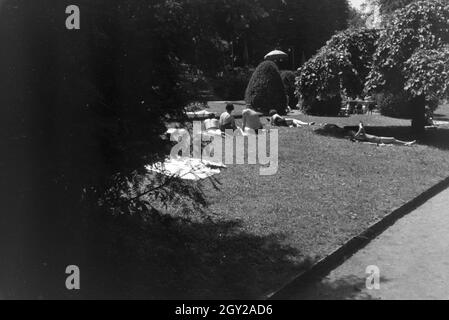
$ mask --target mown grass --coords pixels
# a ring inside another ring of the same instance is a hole
[[[288,257],[295,268],[281,275],[277,274],[275,283],[271,282],[275,269],[260,275],[259,282],[269,281],[273,290],[300,270],[302,261],[322,258],[399,206],[404,204],[449,175],[449,140],[448,129],[441,128],[424,136],[415,147],[383,147],[351,142],[347,140],[317,135],[311,127],[299,129],[279,128],[279,169],[276,175],[263,177],[259,175],[259,166],[243,165],[231,165],[217,177],[221,184],[218,190],[207,181],[202,183],[210,204],[208,211],[215,221],[237,221],[241,232],[259,237],[280,236],[281,245],[294,249],[295,254]],[[387,136],[398,135],[404,139],[411,139],[408,120],[387,118],[379,115],[364,115],[345,118],[328,118],[297,116],[303,120],[337,124],[341,126],[356,126],[360,120],[366,123],[369,132]],[[246,266],[240,265],[234,271],[236,280]],[[444,106],[439,111],[442,117],[449,112],[449,106]],[[262,291],[253,294],[263,295]]]
[[[126,231],[123,235],[114,229],[104,237],[115,242],[110,247],[120,253],[126,252],[126,259],[120,254],[116,260],[102,262],[109,268],[113,265],[115,281],[108,285],[109,290],[105,291],[103,283],[110,283],[110,278],[106,272],[104,281],[99,281],[98,288],[106,292],[108,297],[200,299],[244,299],[259,298],[277,289],[315,261],[327,255],[380,219],[449,175],[449,129],[442,128],[426,134],[415,147],[383,147],[352,142],[348,140],[319,135],[314,132],[315,127],[294,128],[279,128],[279,169],[274,176],[260,176],[258,165],[230,165],[212,180],[198,182],[209,205],[200,211],[181,206],[169,208],[160,213],[150,213],[143,224],[121,216],[113,225]],[[368,132],[384,135],[399,135],[405,139],[411,139],[409,121],[373,115],[355,116],[348,118],[322,118],[297,115],[300,119],[322,123],[333,123],[343,126],[356,126],[361,119],[368,127]],[[438,110],[440,120],[446,118],[449,113],[449,105]],[[215,103],[214,108],[219,111],[224,109],[224,103]]]

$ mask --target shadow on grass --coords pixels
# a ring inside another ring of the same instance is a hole
[[[92,253],[96,258],[91,260],[93,268],[84,281],[88,298],[189,299],[251,299],[260,298],[266,293],[283,285],[288,278],[310,266],[310,262],[306,259],[299,261],[291,258],[301,256],[300,252],[282,244],[283,237],[275,235],[265,237],[257,236],[241,231],[237,221],[215,222],[210,219],[200,222],[195,222],[184,219],[152,213],[143,225],[134,218],[117,217],[110,223],[113,227],[95,240],[96,248]]]
[[[296,300],[371,300],[375,299],[369,290],[366,289],[366,278],[353,275],[339,278],[337,280],[331,281],[327,280],[327,279],[315,282],[311,282],[299,290],[298,294],[291,297]],[[380,280],[381,285],[384,283],[388,282],[388,279],[382,277]]]
[[[367,133],[379,136],[394,137],[401,140],[408,141],[417,140],[418,144],[433,147],[444,150],[449,150],[449,128],[440,127],[435,130],[428,130],[422,135],[416,136],[418,135],[413,134],[410,127],[393,126],[391,127],[367,127],[366,129]]]
[[[417,140],[418,144],[433,147],[444,150],[449,150],[449,128],[443,127],[439,127],[434,130],[427,130],[423,135],[415,135],[412,131],[411,127],[407,126],[366,126],[366,131],[368,134],[385,137],[393,137],[400,140],[409,141]],[[357,132],[358,130],[358,126],[347,126],[342,130],[325,131],[321,128],[314,130],[317,134],[339,138],[348,139],[350,131]]]

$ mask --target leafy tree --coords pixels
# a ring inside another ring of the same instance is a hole
[[[270,12],[270,17],[272,25],[271,29],[274,30],[273,37],[270,41],[271,47],[267,47],[266,49],[272,50],[275,43],[280,49],[289,50],[292,68],[295,69],[300,65],[302,55],[308,58],[314,55],[336,31],[345,30],[348,26],[348,21],[350,13],[350,7],[347,0],[319,0],[315,1],[303,0],[279,0],[280,3],[276,9]]]
[[[291,63],[296,65],[300,63],[301,55],[311,56],[337,30],[342,30],[346,28],[349,14],[349,6],[346,0],[317,0],[313,2],[306,0],[172,0],[166,2],[170,4],[170,14],[165,16],[164,24],[169,24],[173,29],[184,30],[174,38],[178,47],[177,55],[186,62],[197,66],[210,76],[224,70],[225,66],[240,67],[246,67],[250,65],[257,65],[265,54],[277,47],[286,50],[290,50]]]
[[[338,98],[341,104],[341,69],[350,70],[350,63],[346,56],[337,52],[331,51],[327,51],[327,47],[321,50],[318,54],[307,62],[298,70],[299,74],[296,84],[297,94],[302,103],[302,111],[307,114],[318,115],[337,115],[341,107],[339,103],[335,104],[336,98]]]
[[[267,113],[272,109],[276,109],[281,113],[285,112],[287,104],[285,89],[278,69],[275,63],[270,61],[265,61],[258,66],[254,72],[247,87],[245,97],[245,101],[252,106],[255,110]]]
[[[432,69],[430,69],[428,63],[441,68],[446,60],[445,54],[447,50],[445,46],[449,43],[449,4],[445,1],[436,0],[434,1],[417,1],[402,9],[396,11],[388,22],[385,29],[381,33],[374,59],[374,66],[368,78],[367,85],[368,91],[398,93],[407,92],[412,102],[412,126],[415,132],[419,133],[424,130],[425,118],[425,106],[427,101],[443,97],[444,90],[444,84],[436,78],[445,78]],[[431,55],[426,58],[424,54]]]
[[[371,0],[370,2],[378,6],[380,10],[381,14],[390,14],[395,11],[395,10],[400,9],[405,7],[411,3],[418,0]]]
[[[0,51],[0,114],[1,155],[7,155],[2,160],[1,198],[0,235],[9,239],[6,253],[3,257],[7,263],[1,265],[0,282],[9,284],[16,289],[15,295],[34,298],[41,294],[45,297],[59,296],[61,284],[58,274],[66,267],[68,261],[89,262],[91,268],[109,253],[116,252],[118,262],[126,263],[125,253],[108,247],[95,250],[104,230],[111,230],[109,237],[101,239],[110,244],[115,236],[125,239],[132,236],[132,231],[116,227],[117,235],[107,221],[113,215],[139,215],[154,204],[140,194],[136,180],[146,172],[144,166],[164,158],[172,145],[164,136],[167,121],[182,116],[187,97],[180,86],[180,71],[173,40],[179,31],[164,23],[171,14],[171,4],[165,1],[109,0],[90,1],[81,0],[77,3],[82,9],[82,25],[79,31],[65,29],[65,7],[73,3],[65,0],[49,0],[35,1],[9,0],[3,4],[0,14],[0,43],[5,44]],[[177,195],[189,197],[190,189],[179,182],[159,181],[145,181],[144,195],[151,194],[158,200],[168,201]],[[20,257],[20,251],[30,253]],[[11,284],[9,279],[19,279]]]
[[[404,88],[407,93],[412,96],[425,96],[431,100],[442,98],[447,98],[449,95],[449,45],[438,49],[428,50],[417,50],[405,64],[405,73],[409,75]]]
[[[349,62],[349,68],[343,67],[341,70],[342,88],[346,96],[355,97],[362,94],[363,92],[366,79],[371,70],[373,61],[373,55],[376,49],[376,42],[379,36],[378,31],[377,30],[361,28],[363,29],[350,29],[336,34],[326,45],[328,51],[334,51],[345,55]]]
[[[372,56],[375,50],[375,44],[377,37],[377,31],[365,29],[349,29],[349,30],[336,34],[319,52],[316,56],[309,60],[304,66],[299,69],[299,76],[296,83],[297,93],[303,102],[303,108],[304,112],[318,114],[322,113],[331,114],[336,114],[340,109],[340,104],[335,104],[323,109],[323,103],[329,100],[341,102],[341,95],[355,97],[363,92],[365,82],[370,70],[372,62]],[[336,101],[335,97],[340,97]]]
[[[283,82],[286,94],[287,94],[288,98],[288,103],[290,107],[295,108],[298,103],[298,100],[295,94],[295,86],[296,76],[294,72],[289,70],[285,70],[281,72],[281,78]]]
[[[348,23],[348,27],[351,28],[355,28],[357,29],[366,27],[367,21],[367,16],[359,10],[355,8],[351,7],[350,6],[349,12]]]

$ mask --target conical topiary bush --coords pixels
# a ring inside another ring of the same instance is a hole
[[[284,113],[287,105],[287,101],[285,89],[278,69],[275,63],[270,61],[264,61],[256,69],[253,74],[246,90],[245,99],[246,103],[251,105],[254,110],[267,114],[272,109],[276,110],[280,113]]]

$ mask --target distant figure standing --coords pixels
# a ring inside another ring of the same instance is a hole
[[[234,110],[234,105],[230,103],[229,102],[226,106],[226,112],[225,112],[220,116],[219,123],[219,129],[223,132],[225,132],[225,130],[236,130],[237,128],[236,124],[235,123],[235,119],[233,115],[232,114]]]
[[[260,114],[255,111],[250,107],[252,106],[248,106],[248,108],[242,111],[242,118],[243,122],[242,127],[243,132],[245,132],[246,127],[247,128],[251,130],[254,130],[257,134],[259,130],[263,129],[263,126],[260,120]]]

